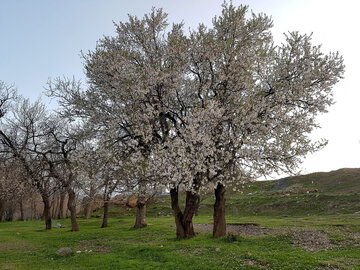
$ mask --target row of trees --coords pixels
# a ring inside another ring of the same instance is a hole
[[[305,154],[318,150],[325,145],[326,141],[311,142],[309,133],[318,126],[316,116],[332,104],[332,87],[341,78],[344,71],[343,58],[337,53],[322,54],[320,46],[311,45],[311,35],[301,35],[297,32],[289,32],[283,45],[274,45],[271,33],[272,19],[263,14],[248,14],[248,8],[224,3],[221,16],[214,17],[211,29],[202,25],[186,34],[183,23],[168,26],[166,13],[157,8],[140,19],[131,15],[128,22],[116,24],[116,36],[99,39],[95,50],[82,55],[88,82],[85,86],[73,79],[59,78],[49,81],[47,95],[57,98],[60,109],[56,116],[46,114],[39,103],[31,105],[25,100],[19,105],[13,118],[4,120],[0,129],[3,151],[22,165],[28,177],[38,189],[46,206],[48,191],[52,189],[52,180],[68,192],[70,212],[78,183],[86,180],[89,194],[100,187],[105,188],[104,199],[108,202],[115,189],[138,191],[138,211],[136,223],[138,227],[145,226],[145,197],[165,187],[169,190],[176,224],[176,234],[180,239],[194,236],[192,219],[199,202],[199,192],[211,182],[215,186],[214,223],[214,238],[226,234],[225,209],[225,187],[230,184],[234,187],[256,177],[276,172],[293,172]],[[178,198],[180,189],[184,189],[186,196],[185,209],[181,210]],[[11,99],[12,91],[3,86],[1,100]],[[71,215],[73,230],[78,230],[75,214]],[[1,102],[1,111],[6,111],[6,102]]]

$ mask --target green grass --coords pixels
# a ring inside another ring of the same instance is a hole
[[[80,232],[70,232],[70,221],[67,219],[56,221],[65,224],[67,228],[44,231],[44,221],[10,222],[0,223],[0,269],[187,269],[360,269],[360,215],[354,213],[360,210],[360,170],[347,169],[328,173],[320,173],[272,181],[258,182],[245,186],[242,194],[232,192],[229,186],[227,193],[227,223],[255,223],[278,232],[260,236],[229,235],[223,238],[213,239],[210,233],[201,232],[191,239],[178,241],[175,236],[174,220],[170,206],[170,199],[166,197],[159,200],[148,208],[147,217],[148,226],[141,229],[133,229],[134,219],[134,210],[129,211],[119,208],[111,208],[108,228],[100,228],[101,218],[79,219]],[[332,248],[314,252],[297,245],[293,234],[298,230],[314,230],[324,232]],[[214,199],[211,194],[202,201],[199,211],[199,216],[194,217],[194,224],[211,223]],[[63,258],[55,254],[60,247],[70,247],[73,251],[72,255]],[[305,193],[316,188],[317,193]],[[184,202],[184,196],[179,201]]]
[[[269,216],[260,216],[242,217],[228,216],[228,222],[253,222],[269,228],[308,228],[326,230],[330,240],[334,245],[333,249],[316,252],[311,252],[294,245],[291,236],[284,234],[277,234],[255,237],[236,236],[213,239],[209,233],[202,233],[189,240],[176,240],[173,217],[151,217],[146,220],[151,226],[140,229],[133,230],[134,216],[122,216],[110,218],[109,227],[103,229],[99,228],[102,220],[94,218],[87,220],[79,219],[81,231],[72,233],[69,229],[69,220],[59,220],[68,228],[45,231],[43,221],[0,223],[0,269],[319,269],[332,269],[336,268],[345,269],[360,269],[360,249],[359,242],[354,241],[348,234],[355,233],[360,233],[360,219],[358,215],[329,215],[327,216],[314,216],[282,218]],[[70,247],[75,252],[67,257],[61,257],[55,254],[60,247]],[[194,218],[195,223],[211,223],[211,217],[203,215]],[[329,264],[334,268],[326,268]],[[82,251],[78,255],[75,251]],[[216,248],[221,248],[217,253]]]

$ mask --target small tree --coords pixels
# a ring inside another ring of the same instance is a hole
[[[24,209],[24,203],[29,197],[35,193],[33,188],[29,185],[27,179],[26,180],[27,175],[23,170],[21,165],[16,163],[15,159],[1,158],[0,161],[0,221],[4,220],[8,221],[12,221],[14,213],[18,208],[20,211],[20,220],[25,220]]]
[[[56,184],[54,180],[51,176],[48,169],[49,164],[43,154],[39,152],[44,142],[44,137],[42,131],[42,126],[47,117],[45,110],[42,104],[38,102],[31,104],[28,100],[18,99],[18,103],[11,106],[12,116],[1,118],[0,129],[0,139],[2,152],[6,158],[15,160],[26,174],[24,178],[28,180],[30,185],[36,188],[39,192],[42,198],[44,205],[44,210],[43,215],[47,229],[51,229],[51,217],[50,213],[51,203],[50,199],[56,188]]]
[[[77,232],[78,228],[76,220],[75,189],[75,181],[70,154],[76,148],[76,141],[67,122],[63,121],[56,117],[49,114],[43,105],[39,101],[32,104],[26,99],[18,98],[17,103],[12,105],[11,110],[12,114],[7,117],[3,117],[0,127],[0,135],[2,151],[8,159],[14,159],[20,165],[28,177],[23,178],[30,182],[29,184],[37,189],[42,197],[44,205],[44,210],[43,214],[46,225],[46,229],[51,229],[51,197],[59,188],[67,191],[69,198],[68,205],[71,215],[72,230]]]
[[[77,209],[76,208],[76,191],[79,185],[76,178],[74,164],[74,152],[76,148],[78,140],[78,132],[73,128],[69,122],[56,116],[51,116],[43,124],[43,136],[44,138],[40,147],[32,150],[34,152],[42,156],[47,165],[47,169],[50,176],[56,180],[61,190],[65,190],[68,195],[68,200],[67,207],[70,212],[72,231],[79,231],[79,227],[76,218]]]

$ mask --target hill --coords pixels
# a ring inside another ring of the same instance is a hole
[[[237,216],[260,215],[303,215],[326,214],[352,214],[360,210],[360,169],[344,169],[328,172],[322,172],[283,178],[278,180],[268,181],[259,181],[251,183],[244,187],[242,193],[234,193],[228,186],[227,197],[227,202],[228,214]],[[201,210],[212,210],[213,198],[209,197],[202,201]]]

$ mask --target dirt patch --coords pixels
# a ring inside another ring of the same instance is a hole
[[[227,224],[227,233],[230,234],[234,234],[246,236],[262,236],[274,234],[279,231],[278,229],[266,228],[262,227],[258,224],[252,223],[231,223]],[[194,229],[199,231],[201,232],[205,232],[209,233],[213,231],[213,224],[194,224]]]
[[[347,235],[356,240],[360,240],[360,232],[354,232],[350,233],[347,233]]]
[[[293,244],[296,246],[306,249],[308,251],[315,252],[332,248],[334,246],[330,241],[328,236],[325,232],[321,230],[316,230],[304,229],[302,230],[291,230],[289,233],[291,236],[293,240]]]
[[[19,265],[15,263],[11,263],[7,262],[3,264],[0,264],[0,269],[5,270],[15,270],[19,269]]]
[[[193,250],[185,249],[180,249],[176,251],[182,254],[192,255],[197,256],[202,255],[205,251],[209,250],[207,248],[199,247]]]
[[[269,269],[270,265],[270,264],[265,263],[261,263],[254,260],[245,260],[243,263],[243,265],[252,266],[256,266],[256,267]]]
[[[330,241],[327,233],[321,230],[303,229],[276,228],[266,228],[254,223],[231,223],[227,225],[227,234],[240,235],[250,237],[262,236],[278,234],[285,235],[289,235],[292,239],[295,246],[303,248],[308,251],[315,252],[332,248],[334,245]],[[203,232],[211,233],[213,229],[213,224],[194,224],[195,231],[196,230]]]
[[[85,240],[79,241],[79,242],[76,247],[76,251],[89,252],[105,253],[111,250],[113,248],[110,246],[99,244],[97,239],[87,239],[89,240]]]
[[[11,242],[9,243],[0,243],[0,252],[11,251],[13,251],[25,248],[29,246],[29,244],[25,242]]]

